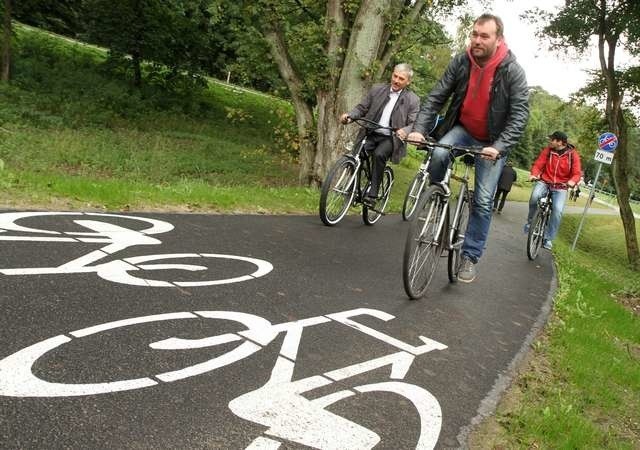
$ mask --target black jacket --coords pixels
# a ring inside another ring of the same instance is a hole
[[[517,179],[517,175],[515,170],[510,165],[504,165],[501,175],[498,182],[498,189],[509,192],[511,189],[512,185]]]
[[[490,145],[497,149],[504,156],[516,145],[526,126],[529,114],[528,95],[528,87],[524,71],[510,50],[507,55],[497,68],[492,82],[488,123],[488,133],[490,137]],[[432,130],[438,115],[447,101],[451,96],[451,102],[444,119],[434,132],[434,137],[438,139],[448,132],[458,121],[461,106],[465,97],[469,81],[471,64],[467,53],[460,53],[453,58],[442,77],[423,102],[414,126],[414,130],[426,135],[427,130]]]

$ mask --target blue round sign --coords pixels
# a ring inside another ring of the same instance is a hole
[[[609,152],[613,152],[617,147],[618,143],[618,139],[616,135],[610,132],[606,132],[601,135],[598,139],[598,146],[601,150]]]

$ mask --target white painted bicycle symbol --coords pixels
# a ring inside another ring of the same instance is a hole
[[[52,212],[13,212],[0,214],[0,241],[50,242],[96,244],[107,244],[101,248],[55,267],[0,268],[0,274],[9,275],[76,274],[95,272],[99,277],[112,282],[138,286],[159,287],[192,287],[218,285],[251,280],[268,274],[274,268],[269,262],[259,259],[225,254],[205,253],[179,253],[146,255],[117,259],[102,263],[98,262],[131,246],[148,245],[160,245],[162,241],[150,236],[171,231],[174,227],[169,223],[159,220],[140,217],[98,213]],[[194,272],[208,270],[207,266],[200,264],[183,264],[164,262],[177,259],[182,260],[191,260],[220,259],[235,262],[243,267],[256,268],[253,272],[222,279],[192,281],[176,280],[161,280],[145,278],[141,274],[147,271],[181,271]],[[53,216],[81,216],[81,219],[72,220],[74,224],[90,231],[57,231],[21,225],[17,222]],[[150,226],[141,230],[134,230],[103,221],[110,218],[139,221]]]
[[[62,397],[92,395],[146,388],[185,379],[216,370],[247,358],[269,345],[283,332],[284,338],[269,379],[263,386],[234,398],[227,406],[238,417],[266,427],[265,435],[254,439],[247,449],[277,449],[284,443],[293,442],[320,449],[370,449],[381,440],[374,431],[327,410],[329,406],[349,397],[379,392],[391,393],[409,400],[417,412],[420,422],[420,432],[416,448],[429,449],[436,445],[442,424],[441,409],[436,397],[423,388],[403,381],[416,357],[435,350],[445,350],[447,346],[419,335],[420,345],[412,345],[356,321],[353,317],[366,316],[385,321],[395,317],[379,310],[361,308],[274,325],[260,316],[232,311],[208,311],[180,312],[138,317],[106,323],[62,334],[36,343],[0,360],[0,395],[15,397]],[[152,352],[169,352],[181,350],[221,347],[227,349],[229,343],[239,343],[234,348],[210,359],[181,369],[130,379],[92,383],[64,383],[47,381],[34,374],[34,367],[41,358],[59,358],[63,366],[65,348],[78,349],[78,341],[122,328],[166,324],[171,321],[199,321],[203,320],[230,321],[240,325],[241,330],[197,339],[188,339],[173,337],[149,343]],[[302,335],[306,328],[328,323],[341,324],[398,349],[393,353],[297,380],[292,380]],[[388,380],[346,388],[349,379],[384,367],[389,367]],[[335,384],[339,391],[308,400],[303,394]]]

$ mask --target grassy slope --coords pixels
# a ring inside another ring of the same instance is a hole
[[[157,87],[147,86],[141,91],[131,90],[127,83],[104,71],[105,55],[99,49],[51,37],[37,30],[19,27],[14,81],[11,86],[0,85],[0,187],[0,203],[11,206],[26,204],[42,207],[86,207],[110,209],[149,209],[226,211],[304,213],[314,212],[318,202],[318,190],[298,187],[296,169],[290,150],[294,124],[291,106],[280,99],[212,81],[207,90],[192,96],[168,95]],[[408,159],[395,168],[397,177],[391,208],[398,212],[404,191],[418,164],[417,160]]]

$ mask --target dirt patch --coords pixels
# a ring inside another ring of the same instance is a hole
[[[616,300],[624,307],[636,315],[640,315],[640,297],[630,294],[620,294],[615,296]]]

